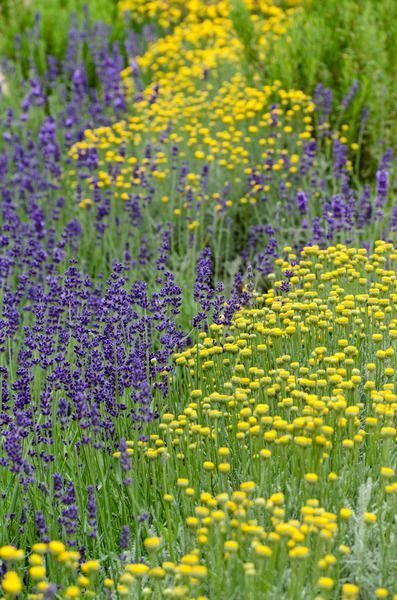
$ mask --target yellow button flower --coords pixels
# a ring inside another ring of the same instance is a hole
[[[18,574],[14,571],[8,571],[5,575],[1,583],[3,589],[5,593],[9,594],[11,596],[16,596],[22,592],[22,582]]]

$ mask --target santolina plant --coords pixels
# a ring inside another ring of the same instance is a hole
[[[0,429],[1,433],[0,578],[4,598],[135,598],[360,599],[395,597],[396,406],[394,356],[397,331],[395,266],[397,214],[393,194],[392,151],[384,150],[372,184],[359,180],[367,116],[364,112],[358,133],[347,118],[361,88],[356,80],[337,106],[330,89],[319,83],[314,92],[288,88],[281,80],[264,81],[256,67],[271,59],[270,47],[284,41],[300,12],[300,2],[145,2],[119,2],[120,14],[127,12],[123,44],[112,43],[110,27],[73,21],[66,50],[60,57],[43,56],[43,69],[32,59],[29,80],[21,79],[18,62],[5,64],[0,161],[1,226],[0,231]],[[39,49],[41,37],[38,19],[29,41]]]

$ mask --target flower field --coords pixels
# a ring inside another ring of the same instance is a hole
[[[86,7],[77,0],[26,1],[22,12],[13,0],[0,0],[0,381],[0,598],[54,599],[337,600],[397,599],[397,208],[395,175],[397,77],[391,66],[397,26],[397,6],[391,0],[91,0]]]

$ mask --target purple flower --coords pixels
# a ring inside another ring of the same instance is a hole
[[[130,528],[128,525],[124,525],[121,530],[119,541],[119,545],[121,549],[125,550],[129,548],[130,540]]]
[[[36,514],[36,525],[39,533],[40,539],[41,541],[46,543],[50,541],[50,539],[48,535],[48,531],[45,518],[43,512],[41,511],[37,511]]]
[[[194,300],[199,304],[201,308],[192,321],[193,327],[197,327],[204,321],[206,321],[212,310],[214,305],[214,299],[215,291],[213,285],[213,268],[212,253],[209,247],[206,247],[200,254],[197,263],[196,278],[194,286],[193,295]]]
[[[343,99],[341,105],[344,110],[348,108],[357,92],[359,88],[359,82],[358,80],[354,80],[348,92]]]
[[[296,199],[296,203],[299,211],[301,215],[306,215],[308,211],[308,200],[306,195],[304,191],[299,191],[297,194]]]

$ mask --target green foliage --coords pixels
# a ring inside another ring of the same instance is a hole
[[[23,76],[28,76],[30,59],[33,58],[40,73],[44,70],[46,58],[50,54],[61,60],[65,53],[68,41],[68,33],[73,17],[80,22],[87,17],[90,22],[101,21],[112,26],[110,41],[117,39],[123,39],[124,31],[124,23],[117,9],[117,0],[94,0],[89,2],[82,0],[38,0],[32,2],[20,0],[0,0],[0,55],[16,60]],[[36,22],[40,31],[39,40],[33,40],[29,33],[34,27]],[[15,43],[16,35],[20,38],[20,43]]]
[[[254,66],[258,67],[259,59],[257,51],[255,38],[256,38],[255,30],[251,18],[250,13],[245,4],[244,0],[230,0],[230,4],[231,10],[230,14],[234,28],[239,38],[243,45],[246,62],[248,67]]]
[[[308,0],[295,16],[285,38],[273,41],[269,53],[270,59],[263,67],[265,79],[279,79],[288,87],[298,87],[310,94],[319,82],[331,88],[339,103],[356,78],[360,84],[360,89],[348,116],[350,127],[357,130],[361,123],[361,114],[364,107],[369,108],[369,119],[366,131],[366,145],[370,148],[362,164],[364,175],[370,175],[385,146],[396,146],[397,132],[397,71],[395,67],[395,57],[397,50],[397,3],[392,0],[328,0],[324,2]]]

